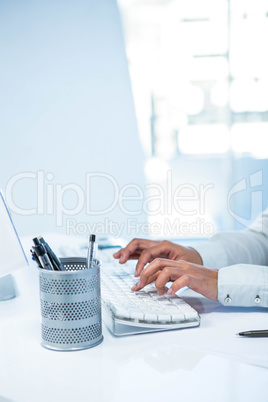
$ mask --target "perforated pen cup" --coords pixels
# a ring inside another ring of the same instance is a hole
[[[71,351],[85,349],[93,347],[102,342],[103,338],[102,333],[101,310],[100,275],[100,262],[95,260],[96,265],[93,268],[87,269],[86,262],[86,258],[61,258],[61,262],[64,267],[65,271],[52,271],[39,268],[40,297],[41,309],[41,334],[42,340],[41,345],[49,349],[60,351]]]

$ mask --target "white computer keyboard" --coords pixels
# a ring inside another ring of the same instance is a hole
[[[128,262],[122,266],[117,261],[113,259],[112,254],[118,249],[112,248],[104,248],[98,251],[98,258],[102,261],[101,270],[101,293],[103,309],[102,310],[104,321],[112,333],[117,336],[123,336],[150,332],[179,329],[196,326],[200,325],[200,318],[196,310],[195,310],[181,298],[176,295],[168,296],[167,294],[159,296],[153,284],[148,285],[139,292],[133,292],[131,289],[138,279],[134,277],[134,272],[135,262]],[[84,247],[71,249],[70,247],[61,247],[59,250],[59,257],[65,257],[75,256],[86,257],[86,250]]]

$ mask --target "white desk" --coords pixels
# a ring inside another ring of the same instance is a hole
[[[183,297],[201,314],[201,326],[196,328],[119,338],[113,337],[103,325],[104,342],[94,348],[76,352],[58,352],[47,350],[40,346],[40,317],[38,273],[33,262],[29,267],[14,274],[19,294],[15,299],[0,303],[0,401],[25,402],[45,402],[102,401],[117,402],[177,400],[216,402],[247,401],[268,402],[268,338],[240,338],[235,335],[238,331],[262,328],[268,328],[268,311],[263,309],[246,309],[222,307],[219,303],[207,300],[190,291],[185,292]]]

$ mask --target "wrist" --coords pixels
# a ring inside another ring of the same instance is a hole
[[[201,256],[194,248],[190,247],[188,247],[188,249],[190,253],[190,257],[189,261],[196,264],[201,265],[203,265],[203,261]]]

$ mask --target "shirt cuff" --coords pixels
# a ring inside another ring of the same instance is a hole
[[[218,269],[224,267],[229,264],[228,263],[227,258],[224,248],[217,242],[209,241],[211,242],[206,242],[195,244],[192,248],[196,250],[200,255],[202,259],[204,267]]]
[[[226,306],[259,307],[268,307],[268,267],[248,264],[239,264],[220,269],[218,273],[218,301],[222,304]]]

